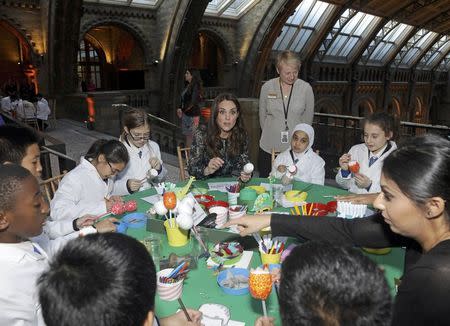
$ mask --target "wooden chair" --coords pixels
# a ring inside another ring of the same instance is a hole
[[[179,146],[177,146],[177,151],[179,164],[180,174],[180,180],[182,181],[188,179],[189,176],[187,171],[187,167],[189,159],[190,153],[190,148],[182,148]]]
[[[62,171],[64,172],[60,175],[44,180],[40,183],[41,190],[49,203],[52,199],[58,188],[59,184],[61,180],[67,172],[68,171]]]
[[[273,169],[274,162],[276,158],[280,153],[280,151],[275,151],[274,147],[273,149],[272,147],[271,155],[272,159],[271,157],[271,166]]]

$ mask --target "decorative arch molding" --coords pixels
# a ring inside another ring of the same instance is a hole
[[[201,26],[198,31],[198,32],[202,32],[209,36],[214,41],[224,50],[225,58],[224,63],[227,64],[231,64],[236,56],[233,46],[231,44],[222,33],[218,30],[212,27],[209,27]]]
[[[31,37],[31,33],[28,32],[26,28],[21,25],[17,20],[6,15],[2,13],[0,16],[0,26],[2,26],[16,36],[19,40],[23,42],[29,47],[32,61],[35,63],[39,55],[35,42],[33,42]]]
[[[352,109],[352,114],[355,116],[360,116],[359,107],[361,104],[368,115],[373,113],[377,111],[376,106],[375,100],[370,96],[369,95],[365,95],[357,98],[352,106],[353,110]]]
[[[320,113],[339,114],[342,112],[341,108],[340,108],[336,105],[336,101],[334,99],[326,97],[322,97],[317,100],[315,104],[315,108],[314,111]],[[321,110],[318,109],[325,106],[326,110],[325,111]]]
[[[131,34],[138,42],[140,46],[144,53],[144,57],[146,61],[144,64],[146,65],[150,64],[152,58],[156,57],[156,55],[152,50],[153,48],[150,41],[147,38],[144,33],[139,26],[128,21],[112,17],[106,18],[96,18],[88,20],[82,23],[79,34],[78,45],[82,39],[89,30],[98,26],[105,25],[113,25],[123,29]]]

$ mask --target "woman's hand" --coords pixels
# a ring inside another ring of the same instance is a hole
[[[142,185],[142,181],[137,179],[130,179],[128,180],[127,181],[127,187],[133,192],[135,192],[139,190]]]
[[[213,157],[209,162],[207,167],[206,167],[204,172],[205,176],[208,175],[215,173],[217,170],[223,166],[224,162],[221,158],[217,157]]]
[[[161,161],[156,157],[151,157],[149,160],[149,164],[150,164],[152,168],[156,169],[158,172],[161,168]]]
[[[181,310],[178,312],[165,318],[160,319],[160,322],[161,326],[185,326],[196,325],[200,326],[201,325],[202,313],[199,311],[191,309],[187,308],[189,309],[186,309],[189,315],[192,322],[189,322],[186,317],[183,311]]]
[[[107,218],[95,224],[95,226],[97,230],[98,233],[102,233],[115,232],[116,230],[116,225],[113,223],[119,221],[115,218]]]
[[[239,232],[242,237],[257,232],[262,229],[266,227],[270,226],[271,219],[271,215],[244,215],[243,217],[231,220],[223,225],[222,228],[225,228],[233,225],[237,225]]]
[[[281,173],[285,173],[287,169],[286,165],[280,165],[277,167],[277,171]]]
[[[181,120],[182,116],[182,112],[183,113],[181,108],[178,108],[177,111],[177,115]]]
[[[354,176],[355,182],[358,187],[364,189],[368,188],[372,183],[371,179],[365,175],[360,173],[356,173]]]
[[[351,155],[347,153],[345,154],[343,154],[339,159],[339,164],[341,169],[344,170],[348,170],[348,164],[351,159]]]
[[[372,193],[370,194],[355,194],[339,196],[336,196],[335,199],[339,201],[346,201],[350,202],[354,204],[360,204],[373,205],[373,203],[377,197],[378,197],[379,193]]]
[[[265,316],[267,317],[261,316],[255,322],[254,326],[274,326],[275,324],[275,320],[273,317]]]

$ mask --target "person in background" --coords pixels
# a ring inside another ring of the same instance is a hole
[[[70,241],[59,254],[50,262],[50,266],[42,275],[39,280],[39,299],[42,306],[43,317],[47,326],[76,326],[80,325],[89,326],[107,325],[114,326],[134,325],[139,326],[181,326],[200,325],[201,312],[187,309],[192,322],[188,322],[182,310],[168,317],[159,319],[155,316],[156,271],[151,257],[143,245],[133,238],[120,234],[96,234]]]
[[[218,94],[214,101],[212,114],[209,121],[208,127],[202,126],[195,132],[189,160],[188,169],[189,174],[199,179],[222,176],[229,176],[239,177],[242,182],[247,182],[251,176],[242,172],[245,164],[249,162],[248,145],[248,135],[245,129],[241,113],[240,103],[234,95],[228,93]]]
[[[158,144],[150,139],[150,120],[148,115],[144,110],[138,109],[131,109],[123,112],[122,121],[123,131],[121,135],[120,140],[125,146],[129,154],[130,160],[124,170],[116,177],[114,188],[114,192],[121,195],[134,193],[140,189],[146,189],[151,186],[149,181],[162,182],[167,174],[167,171],[162,162],[160,149]],[[156,170],[157,176],[150,176],[150,169]]]
[[[312,147],[314,143],[314,130],[309,124],[300,123],[293,129],[291,143],[291,147],[278,155],[275,160],[272,169],[271,175],[277,178],[281,178],[286,172],[288,167],[294,165],[297,169],[294,179],[305,182],[323,185],[325,178],[325,161],[313,151]]]
[[[40,130],[44,130],[46,129],[48,125],[47,123],[48,117],[51,113],[51,111],[47,100],[43,97],[41,93],[38,93],[35,98],[36,114],[36,116]]]
[[[203,89],[202,82],[199,71],[194,69],[188,69],[185,73],[185,78],[186,86],[181,95],[181,107],[177,111],[178,117],[182,119],[182,132],[186,139],[185,147],[191,147],[192,143],[193,135],[199,124],[200,112],[200,107],[199,105],[202,100],[202,95]]]
[[[282,325],[287,326],[318,325],[334,325],[387,326],[391,324],[392,308],[391,297],[388,285],[383,272],[377,264],[359,250],[350,247],[335,245],[325,242],[316,242],[312,241],[295,248],[282,264],[279,294],[279,303]],[[260,317],[256,322],[254,326],[272,326],[274,321],[269,318]]]
[[[50,221],[59,221],[66,227],[55,230],[50,230],[51,234],[62,236],[77,230],[76,222],[78,217],[86,215],[92,215],[97,216],[110,211],[115,202],[123,200],[118,196],[112,196],[114,189],[114,177],[125,168],[129,160],[129,156],[126,148],[119,140],[111,140],[99,139],[93,143],[85,156],[81,158],[80,164],[64,176],[50,204],[51,209],[50,216]]]
[[[395,121],[393,117],[383,112],[378,112],[373,114],[364,120],[364,143],[353,146],[348,153],[343,154],[339,160],[340,169],[336,176],[336,181],[342,188],[347,189],[351,192],[359,194],[376,193],[380,192],[380,179],[383,162],[391,153],[397,149],[396,143],[391,140],[394,136],[394,132],[396,128]],[[359,172],[353,174],[349,169],[349,161],[356,161],[359,165]]]
[[[411,138],[385,159],[382,170],[381,181],[381,192],[373,204],[381,212],[367,218],[347,219],[333,217],[311,218],[305,216],[290,218],[280,214],[262,215],[255,217],[247,216],[228,222],[224,226],[238,225],[242,236],[251,234],[270,225],[273,235],[292,236],[309,240],[319,240],[368,248],[406,247],[404,271],[395,300],[392,325],[449,325],[448,303],[450,299],[450,227],[450,141],[435,135],[430,134],[424,136]]]
[[[263,84],[260,94],[259,101],[259,116],[262,132],[259,144],[258,170],[261,177],[267,177],[271,170],[271,153],[273,148],[276,152],[282,152],[289,148],[289,140],[291,139],[294,127],[300,123],[312,124],[314,113],[314,96],[311,85],[297,77],[301,66],[301,62],[298,56],[294,52],[288,51],[283,51],[278,55],[276,64],[279,77],[270,80]]]

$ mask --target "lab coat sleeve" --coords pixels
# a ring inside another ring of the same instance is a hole
[[[98,201],[88,201],[84,200],[81,204],[81,195],[84,190],[82,184],[84,180],[77,180],[77,175],[71,175],[69,174],[62,180],[55,195],[50,204],[51,210],[51,220],[55,221],[60,220],[64,220],[66,219],[71,221],[86,214],[99,215],[106,212],[106,204],[104,200]],[[88,185],[84,185],[84,187],[88,187]]]
[[[279,179],[285,174],[278,171],[278,166],[283,165],[287,166],[288,165],[288,161],[287,163],[284,156],[284,152],[282,153],[281,153],[275,158],[272,169],[272,172],[271,172],[274,177]]]
[[[156,142],[152,142],[151,145],[153,151],[158,159],[160,160],[161,164],[161,170],[157,177],[155,179],[156,182],[163,182],[165,179],[168,172],[163,163],[161,156],[160,148],[158,144]]]
[[[318,156],[316,161],[315,159],[313,166],[311,170],[311,183],[322,185],[324,185],[325,177],[325,167],[324,169],[325,164],[324,160],[319,157]]]
[[[128,195],[130,194],[127,187],[127,182],[129,179],[126,173],[126,168],[122,173],[117,176],[114,181],[114,185],[112,194],[121,196]]]
[[[67,242],[78,237],[80,232],[72,230],[72,233],[59,237],[55,239],[51,239],[45,229],[39,236],[31,238],[30,240],[38,244],[47,254],[50,258],[54,256]]]

